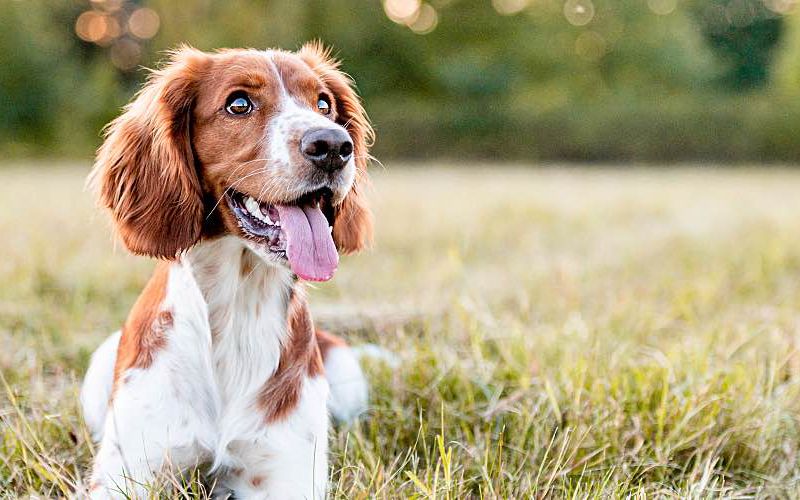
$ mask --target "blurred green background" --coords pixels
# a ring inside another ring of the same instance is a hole
[[[235,46],[297,48],[306,40],[317,38],[334,47],[347,72],[355,78],[376,127],[378,139],[373,152],[379,158],[431,158],[539,161],[640,161],[797,162],[800,158],[800,16],[793,0],[357,0],[151,0],[0,0],[0,153],[4,158],[55,157],[89,158],[99,142],[101,127],[116,115],[147,74],[142,68],[155,66],[165,50],[183,42],[205,49]]]

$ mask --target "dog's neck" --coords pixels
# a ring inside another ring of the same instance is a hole
[[[281,355],[281,347],[287,334],[287,311],[290,299],[298,285],[288,269],[264,262],[235,237],[225,237],[200,243],[182,258],[189,265],[207,305],[213,350],[213,361],[217,378],[224,399],[248,396],[259,389],[278,367]]]

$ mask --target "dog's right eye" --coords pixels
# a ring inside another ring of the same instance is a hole
[[[242,92],[235,92],[228,97],[225,108],[228,113],[234,115],[244,115],[249,113],[253,110],[253,105],[246,93]]]

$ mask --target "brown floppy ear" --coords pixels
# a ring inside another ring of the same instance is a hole
[[[298,54],[320,77],[334,96],[337,117],[336,122],[345,127],[353,140],[356,169],[355,181],[351,190],[336,210],[333,228],[333,237],[339,251],[345,253],[357,252],[372,242],[373,234],[372,214],[368,206],[364,191],[368,187],[367,165],[369,157],[369,148],[372,143],[374,134],[365,111],[349,77],[339,70],[339,62],[331,57],[330,51],[326,49],[318,42],[309,42],[302,47]]]
[[[105,130],[105,139],[98,151],[89,183],[96,191],[101,205],[109,209],[118,232],[127,248],[133,253],[171,260],[200,239],[203,221],[203,201],[201,184],[194,164],[190,138],[190,121],[200,75],[210,57],[199,51],[184,47],[172,53],[168,64],[162,69],[152,73],[144,87],[124,110],[123,114],[110,123]]]

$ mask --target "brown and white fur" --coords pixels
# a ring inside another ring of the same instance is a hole
[[[327,216],[336,248],[344,254],[359,250],[371,240],[371,216],[363,195],[371,127],[346,75],[318,44],[308,44],[295,54],[283,51],[227,50],[211,54],[184,47],[175,51],[164,68],[154,72],[141,92],[109,126],[90,179],[125,245],[134,253],[161,259],[120,331],[109,337],[93,354],[80,396],[86,423],[99,444],[87,492],[94,498],[147,495],[147,485],[165,471],[181,471],[206,463],[219,491],[232,493],[235,498],[323,498],[327,490],[328,408],[338,420],[350,420],[367,406],[367,385],[353,351],[340,339],[313,327],[302,282],[290,268],[286,255],[247,230],[229,195],[234,191],[253,198],[265,209],[273,204],[315,203]],[[345,131],[354,150],[337,169],[319,169],[300,152],[304,133],[320,129]],[[231,115],[231,96],[245,94],[253,107],[246,113]],[[307,193],[324,193],[308,202]]]

